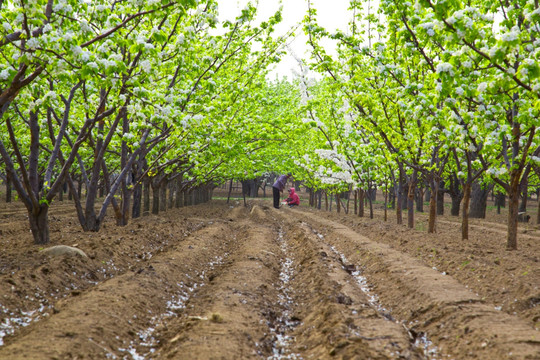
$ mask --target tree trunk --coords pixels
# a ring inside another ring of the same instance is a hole
[[[61,188],[58,193],[58,200],[61,202],[63,202],[64,198],[64,192],[65,184],[66,183],[62,184]]]
[[[469,238],[468,229],[469,231],[469,207],[471,195],[471,184],[469,183],[465,183],[463,191],[464,191],[463,198],[462,221],[462,240],[468,240]]]
[[[354,214],[357,215],[358,213],[358,190],[355,190],[354,193]]]
[[[370,214],[370,219],[373,219],[374,218],[374,214],[373,207],[374,196],[369,196],[369,200]],[[373,192],[374,191],[370,192],[373,193]]]
[[[461,183],[458,178],[456,174],[451,174],[448,187],[448,192],[451,198],[451,216],[459,216],[460,212],[461,201],[462,201],[464,195],[461,189]]]
[[[340,213],[341,211],[341,207],[340,194],[338,193],[336,193],[336,199],[337,213]]]
[[[170,181],[168,185],[169,190],[168,201],[168,208],[171,209],[174,207],[174,197],[176,189],[176,181]]]
[[[396,221],[398,225],[399,225],[403,224],[402,205],[403,201],[402,200],[402,195],[403,187],[400,180],[398,187],[397,195],[396,208]]]
[[[159,211],[165,212],[167,209],[167,193],[168,181],[164,180],[159,184],[160,193],[159,191],[159,195],[160,196],[159,203]]]
[[[350,200],[351,196],[352,186],[349,186],[349,191],[347,193],[347,199],[345,213],[348,214],[349,212]]]
[[[403,188],[403,195],[401,201],[402,201],[401,206],[403,210],[408,210],[408,201],[409,185],[406,184]]]
[[[521,193],[521,202],[519,205],[519,212],[525,212],[527,211],[528,191],[528,179],[524,178],[520,187]]]
[[[40,205],[38,209],[35,211],[28,210],[28,215],[30,226],[31,231],[34,239],[34,244],[41,245],[48,244],[50,240],[49,233],[48,215],[49,205]]]
[[[333,199],[333,195],[332,193],[328,196],[330,197],[329,202],[329,207],[328,211],[331,212],[332,210]]]
[[[502,192],[497,192],[495,196],[495,204],[497,207],[497,214],[500,214],[501,212],[501,207],[504,208],[506,207],[506,195]]]
[[[385,192],[384,203],[384,220],[385,222],[388,221],[388,188]]]
[[[150,196],[151,180],[147,177],[146,176],[144,180],[143,197],[143,216],[145,216],[149,215],[150,207]]]
[[[451,215],[454,216],[459,216],[460,210],[460,206],[462,198],[462,197],[453,196],[453,198],[451,195]]]
[[[486,214],[487,198],[489,193],[489,189],[485,189],[477,182],[473,183],[471,193],[470,212],[469,216],[472,218],[485,218]]]
[[[429,212],[428,229],[428,233],[436,233],[436,219],[438,212],[439,196],[444,193],[438,190],[440,186],[438,179],[430,181],[431,190],[432,194],[436,194],[436,196],[431,196],[429,204]]]
[[[152,214],[156,214],[155,215],[159,214],[160,208],[160,183],[154,184],[152,182],[151,186],[152,190]]]
[[[325,211],[329,211],[328,197],[328,193],[326,191],[324,192],[325,198]]]
[[[437,194],[436,211],[437,215],[444,215],[444,197],[445,193],[444,190],[439,189],[438,188],[436,192]]]
[[[537,196],[537,216],[536,223],[537,225],[540,224],[540,193],[538,193]]]
[[[105,195],[104,196],[105,190],[105,183],[103,179],[100,183],[99,188],[99,198],[103,198]]]
[[[178,208],[182,207],[183,202],[182,191],[182,176],[179,176],[176,180],[176,190],[175,207]]]
[[[132,218],[139,218],[141,214],[142,191],[142,185],[139,181],[135,186],[133,190],[133,199],[132,214]]]
[[[508,205],[508,220],[507,239],[507,243],[506,250],[517,250],[517,237],[518,221],[519,203],[520,193],[519,182],[514,179],[518,176],[513,174],[511,176],[508,196],[509,198]]]
[[[7,174],[6,179],[6,203],[11,203],[12,201],[12,182],[10,177],[9,174]]]
[[[131,204],[131,198],[133,191],[131,187],[131,183],[128,184],[125,180],[121,190],[122,197],[120,218],[118,219],[117,224],[120,226],[124,226],[128,225],[129,221]]]
[[[423,209],[424,201],[424,193],[423,189],[417,189],[416,194],[416,211],[421,213],[424,212],[424,207]]]
[[[78,182],[77,194],[79,198],[82,198],[82,179],[79,179]]]
[[[414,229],[414,198],[416,186],[417,176],[417,170],[413,170],[413,173],[409,182],[409,189],[407,198],[408,206],[408,228]]]
[[[363,189],[359,189],[358,192],[359,207],[358,212],[358,216],[360,217],[364,217],[365,209],[364,202],[365,192]]]
[[[227,204],[229,203],[231,194],[233,187],[233,179],[230,180],[229,192],[228,190]]]

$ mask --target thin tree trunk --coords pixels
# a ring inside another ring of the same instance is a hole
[[[9,174],[7,174],[6,179],[6,203],[11,203],[12,201],[12,182],[10,177]]]
[[[167,211],[167,193],[168,181],[164,180],[162,180],[159,186],[160,190],[159,195],[160,196],[159,203],[159,210],[163,212]]]
[[[158,182],[156,185],[152,184],[151,188],[152,188],[152,214],[156,214],[155,215],[159,214],[160,208],[160,187],[161,183]]]
[[[540,192],[538,193],[537,194],[537,216],[536,223],[537,225],[540,224]]]
[[[422,213],[424,212],[424,206],[423,208],[424,202],[424,193],[423,189],[417,189],[416,194],[416,211]]]
[[[231,179],[230,182],[229,190],[227,200],[227,205],[229,202],[233,186],[233,179]]]
[[[176,182],[176,190],[175,207],[178,208],[182,207],[183,201],[182,194],[183,194],[181,190],[182,190],[182,175],[181,175],[176,179],[175,184]]]
[[[385,192],[384,209],[384,220],[385,222],[388,221],[388,188],[386,187],[387,190]]]
[[[401,169],[399,172],[400,174],[397,186],[396,213],[396,220],[398,225],[404,224],[403,223],[402,205],[403,201],[403,178],[402,174],[403,172]]]
[[[132,214],[132,218],[136,218],[140,217],[141,213],[142,192],[142,185],[139,181],[134,187],[133,192],[133,199]]]
[[[525,212],[527,211],[528,191],[528,179],[524,178],[520,187],[521,195],[521,203],[519,204],[519,208],[518,210],[521,214],[521,212]]]
[[[409,189],[407,198],[408,222],[408,228],[414,229],[414,197],[416,185],[416,180],[417,172],[418,171],[414,170],[411,178],[409,184]]]
[[[324,192],[325,198],[325,211],[329,211],[328,197],[328,193],[326,191]]]
[[[471,195],[471,191],[472,185],[468,182],[466,183],[465,183],[463,191],[464,191],[463,201],[462,218],[462,240],[468,240],[469,238],[468,229],[469,231],[469,206]]]
[[[354,214],[357,215],[358,213],[358,190],[355,190],[354,193]]]
[[[363,189],[359,189],[358,192],[359,207],[358,212],[358,216],[360,217],[364,217],[365,213],[365,209],[364,202],[365,193]]]
[[[438,188],[436,192],[437,196],[436,209],[436,214],[441,216],[444,215],[444,199],[445,193],[443,190],[439,189]]]
[[[517,239],[518,219],[520,191],[519,190],[519,182],[511,178],[510,190],[508,196],[509,196],[508,217],[507,243],[506,250],[517,250]]]
[[[438,213],[437,208],[439,201],[438,197],[443,193],[438,190],[440,185],[437,178],[429,183],[431,183],[432,194],[436,194],[436,196],[431,196],[429,204],[429,212],[428,229],[428,233],[436,233],[436,218]]]
[[[144,182],[143,181],[144,186],[143,191],[143,216],[148,216],[150,211],[150,197],[151,179],[149,179],[146,175]]]
[[[373,219],[374,217],[373,205],[373,201],[375,197],[376,196],[372,196],[373,194],[371,190],[370,191],[370,196],[368,197],[370,210],[370,219]]]
[[[58,193],[58,200],[61,202],[65,201],[64,200],[64,190],[65,184],[66,183],[62,184],[61,188]]]

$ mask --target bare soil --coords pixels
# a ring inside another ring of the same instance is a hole
[[[157,216],[151,215],[134,220],[126,227],[118,227],[109,218],[100,233],[82,232],[70,203],[56,203],[51,210],[51,245],[67,245],[83,250],[88,256],[72,255],[50,256],[32,242],[24,210],[20,204],[0,204],[0,359],[450,359],[540,359],[540,232],[537,225],[521,224],[517,251],[505,251],[504,215],[490,214],[487,219],[472,221],[470,241],[461,241],[459,219],[444,215],[438,220],[437,234],[427,234],[426,215],[418,214],[416,230],[390,221],[384,222],[380,208],[372,219],[348,214],[315,210],[307,207],[273,209],[270,199],[254,199],[244,206],[242,201],[214,200],[206,204],[169,210]]]

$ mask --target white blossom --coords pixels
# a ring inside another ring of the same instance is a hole
[[[5,68],[7,69],[4,69],[4,70],[0,72],[0,80],[5,80],[10,76],[10,72],[9,69]]]
[[[483,82],[478,85],[477,90],[480,93],[482,93],[487,89],[488,85],[486,82]]]
[[[511,42],[519,39],[520,32],[518,27],[514,27],[510,32],[502,34],[501,39],[504,42]]]
[[[453,68],[452,64],[444,62],[440,62],[442,63],[437,64],[436,71],[438,73],[448,72],[451,75],[453,72]]]
[[[36,49],[39,45],[39,41],[35,38],[31,38],[27,41],[27,45],[29,49]]]
[[[144,72],[149,73],[151,73],[150,72],[152,68],[151,64],[149,60],[145,60],[141,62],[141,67]]]

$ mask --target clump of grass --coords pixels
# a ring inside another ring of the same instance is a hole
[[[220,314],[216,313],[213,313],[211,316],[210,320],[215,323],[223,323],[224,319],[223,318]]]

